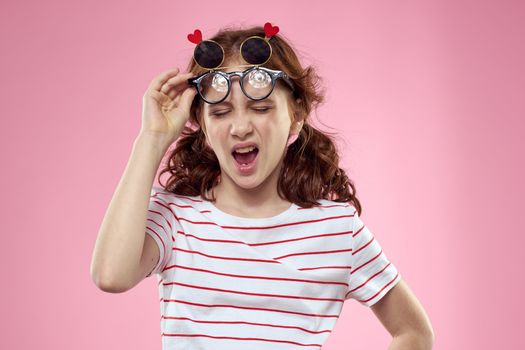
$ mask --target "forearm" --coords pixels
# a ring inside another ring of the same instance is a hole
[[[394,337],[388,349],[389,350],[431,350],[433,346],[433,337],[416,333],[405,333]]]
[[[135,140],[129,160],[108,207],[99,230],[94,250],[91,267],[92,278],[99,287],[104,286],[120,290],[130,282],[140,261],[144,243],[147,213],[152,185],[159,166],[167,147],[161,139],[149,134],[140,134]]]

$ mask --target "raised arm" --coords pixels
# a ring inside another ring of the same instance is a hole
[[[178,67],[161,73],[152,80],[143,97],[142,126],[139,135],[135,140],[130,158],[123,175],[114,193],[99,230],[94,249],[90,270],[92,280],[100,289],[110,292],[123,292],[133,287],[155,267],[160,255],[159,249],[153,239],[146,234],[146,224],[150,197],[154,179],[161,161],[168,148],[179,136],[189,118],[190,108],[197,91],[186,83],[193,73],[179,73]]]
[[[128,164],[112,198],[99,230],[94,249],[91,266],[91,276],[97,287],[104,291],[116,293],[126,291],[138,283],[149,272],[144,270],[153,269],[159,257],[159,252],[154,241],[146,236],[145,232],[148,207],[152,185],[160,162],[165,152],[165,145],[153,136],[145,134],[136,138]],[[145,254],[142,259],[143,250]]]

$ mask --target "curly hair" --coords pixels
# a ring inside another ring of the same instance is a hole
[[[296,88],[295,96],[300,99],[299,110],[304,119],[304,123],[296,141],[290,145],[284,158],[278,182],[278,196],[305,208],[320,204],[317,199],[327,199],[339,202],[348,202],[355,207],[360,216],[362,207],[356,196],[356,190],[353,183],[339,166],[339,155],[332,137],[314,127],[308,122],[312,111],[325,101],[325,93],[320,84],[321,80],[313,66],[303,68],[293,48],[282,35],[274,35],[270,40],[272,47],[272,57],[263,66],[272,69],[282,70],[291,78]],[[220,181],[221,168],[213,150],[207,146],[204,133],[199,126],[203,125],[199,111],[203,100],[196,94],[191,106],[189,121],[196,129],[185,126],[176,142],[176,146],[169,154],[169,160],[158,176],[159,183],[165,190],[179,195],[192,196],[200,195],[204,199],[215,202],[216,198],[207,198],[207,192]],[[211,39],[219,43],[224,49],[225,62],[238,56],[242,41],[249,36],[265,36],[263,27],[255,26],[247,29],[223,28]],[[197,75],[207,71],[196,64],[193,57],[186,70]],[[166,184],[162,183],[161,177],[165,172],[170,174]]]

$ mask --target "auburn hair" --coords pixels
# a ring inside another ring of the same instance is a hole
[[[296,141],[289,146],[283,161],[278,182],[278,196],[302,207],[308,208],[320,204],[317,199],[326,199],[338,202],[348,202],[356,208],[360,216],[362,207],[356,196],[356,190],[353,183],[339,166],[339,155],[332,137],[312,126],[309,122],[311,113],[325,100],[325,93],[320,83],[322,79],[317,74],[313,65],[303,68],[292,46],[282,35],[276,34],[269,39],[272,47],[272,56],[263,66],[272,69],[280,70],[286,73],[294,83],[296,89],[294,96],[300,99],[298,107],[304,122]],[[207,197],[207,192],[220,181],[220,165],[214,151],[207,145],[203,131],[199,126],[203,125],[199,111],[203,101],[197,94],[191,104],[189,121],[196,129],[185,126],[176,142],[176,146],[169,154],[168,161],[158,175],[159,183],[165,190],[179,195],[192,196],[200,195],[204,199],[215,202],[215,195],[211,198]],[[224,50],[224,62],[238,58],[240,54],[240,46],[243,40],[251,36],[265,37],[264,29],[260,25],[245,29],[226,27],[220,29],[214,37],[210,38],[220,44]],[[193,56],[186,70],[198,75],[208,71],[195,63]],[[170,174],[165,185],[162,181],[161,177],[165,172]]]

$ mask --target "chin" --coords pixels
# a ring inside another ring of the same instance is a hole
[[[265,181],[260,181],[260,180],[256,178],[256,174],[253,174],[253,175],[249,177],[236,175],[235,177],[232,177],[232,180],[235,184],[237,186],[247,190],[249,189],[253,189],[258,187]]]
[[[266,179],[266,178],[261,179],[259,174],[260,170],[258,170],[253,173],[249,175],[242,175],[237,172],[237,169],[232,169],[232,172],[227,172],[225,173],[222,169],[221,172],[223,174],[227,174],[228,178],[234,185],[243,189],[248,190],[256,188],[262,185]],[[222,179],[224,178],[222,175]]]

